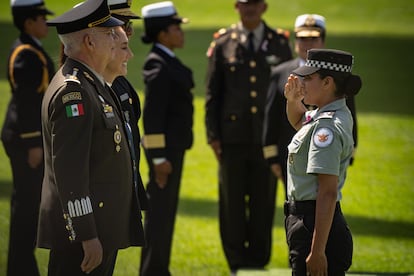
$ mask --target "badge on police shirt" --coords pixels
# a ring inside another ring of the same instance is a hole
[[[333,132],[329,128],[323,127],[316,130],[314,135],[313,138],[314,144],[319,147],[323,148],[328,146],[332,143],[333,139]]]

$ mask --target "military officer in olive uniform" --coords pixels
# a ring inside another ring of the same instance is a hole
[[[114,46],[114,26],[121,26],[123,22],[110,16],[106,0],[88,0],[58,17],[48,21],[48,25],[55,26],[68,58],[52,80],[43,100],[42,109],[43,136],[45,155],[45,174],[43,183],[39,223],[38,247],[50,249],[48,275],[112,275],[118,249],[144,244],[143,230],[141,222],[141,212],[133,183],[133,165],[129,138],[131,134],[126,126],[117,96],[105,83],[102,74],[111,59]]]
[[[142,41],[153,46],[148,54],[142,72],[145,85],[145,99],[143,111],[144,138],[143,143],[149,169],[149,181],[147,185],[147,192],[149,200],[149,207],[145,217],[145,232],[147,244],[143,249],[141,256],[140,275],[166,276],[171,275],[169,268],[175,220],[179,199],[179,193],[186,149],[187,150],[191,148],[193,141],[193,95],[191,91],[194,86],[192,71],[180,61],[174,53],[175,49],[184,47],[184,32],[181,27],[181,23],[185,23],[189,20],[179,16],[172,2],[166,1],[143,6],[142,11],[144,21],[145,33],[142,37]]]
[[[34,254],[43,172],[43,153],[41,129],[41,107],[42,99],[50,80],[55,72],[53,62],[43,48],[40,41],[48,36],[48,29],[46,23],[46,16],[53,14],[45,6],[42,0],[12,0],[11,5],[14,25],[20,32],[19,38],[13,43],[8,60],[8,78],[12,94],[8,107],[1,135],[2,142],[11,164],[13,179],[13,190],[11,200],[9,243],[8,254],[7,275],[40,275]]]
[[[353,243],[352,236],[341,211],[340,202],[345,181],[347,168],[353,152],[354,144],[352,134],[353,122],[351,113],[346,104],[345,97],[357,95],[362,85],[360,77],[352,74],[353,57],[350,53],[338,50],[328,49],[310,49],[308,53],[306,64],[294,70],[285,87],[285,93],[287,101],[287,117],[292,126],[298,131],[288,146],[288,177],[287,194],[288,200],[285,204],[285,224],[292,275],[345,275],[352,262]],[[304,104],[317,106],[316,110],[308,111]]]
[[[229,267],[233,272],[242,267],[262,268],[268,263],[271,253],[271,235],[275,202],[275,191],[276,179],[272,176],[263,156],[262,145],[262,134],[265,102],[269,81],[271,67],[292,58],[288,38],[283,30],[274,30],[267,26],[261,17],[268,7],[264,0],[238,0],[235,6],[240,15],[241,21],[227,29],[221,29],[215,35],[207,52],[208,60],[206,108],[206,125],[208,141],[214,152],[219,163],[219,202],[220,230],[223,247]]]

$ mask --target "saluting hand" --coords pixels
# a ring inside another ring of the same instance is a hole
[[[294,102],[300,102],[303,100],[304,96],[304,88],[300,80],[296,75],[290,74],[290,75],[286,84],[285,85],[285,89],[284,94],[287,101]]]
[[[101,264],[103,256],[103,249],[101,243],[98,238],[94,238],[94,239],[83,241],[82,244],[83,249],[84,253],[84,258],[81,264],[81,270],[86,273],[88,274]]]
[[[162,189],[166,187],[168,179],[168,175],[171,174],[172,170],[172,166],[170,162],[167,160],[162,163],[155,165],[154,164],[155,179],[160,189]]]

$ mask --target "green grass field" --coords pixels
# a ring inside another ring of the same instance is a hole
[[[410,81],[414,59],[414,0],[394,0],[361,1],[353,0],[331,1],[318,0],[314,1],[300,0],[284,1],[268,0],[269,7],[264,19],[271,25],[291,30],[295,17],[302,13],[321,13],[327,18],[328,37],[326,42],[328,47],[351,51],[355,56],[354,72],[361,75],[364,85],[357,98],[359,141],[355,163],[349,170],[342,206],[354,236],[354,262],[349,274],[390,275],[406,275],[414,272],[414,146],[414,89]],[[180,15],[190,17],[191,23],[184,26],[186,33],[186,48],[177,51],[178,56],[193,69],[196,81],[195,96],[195,144],[187,154],[183,178],[178,216],[176,223],[171,265],[173,275],[181,276],[194,275],[227,275],[228,271],[219,239],[217,214],[217,164],[206,142],[203,122],[204,80],[206,68],[206,51],[214,31],[238,20],[233,7],[233,1],[213,0],[208,1],[186,0],[175,0]],[[11,189],[11,175],[8,159],[0,146],[0,275],[4,275],[7,258],[9,211],[9,201]],[[2,122],[10,94],[5,71],[9,48],[18,32],[13,28],[9,11],[9,1],[1,1],[0,6],[0,33],[3,40],[0,50],[0,122]],[[289,275],[287,260],[287,248],[284,235],[282,208],[282,188],[280,185],[273,234],[273,255],[268,267],[269,271],[254,275]],[[141,21],[136,21],[136,33],[130,44],[135,56],[129,66],[129,78],[143,99],[140,69],[148,47],[140,43]],[[139,247],[120,251],[114,275],[137,275],[140,252]],[[47,0],[47,6],[58,14],[74,5],[78,1],[70,0]],[[58,41],[55,33],[52,29],[50,35],[44,42],[45,47],[57,61]],[[37,254],[42,275],[46,275],[48,255],[46,250],[38,250]],[[132,7],[138,14],[142,6],[153,1],[135,1]],[[143,177],[147,179],[145,162],[141,162]],[[252,275],[246,272],[241,275]]]

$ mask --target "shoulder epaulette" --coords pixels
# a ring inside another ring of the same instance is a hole
[[[290,38],[290,32],[288,30],[280,29],[282,28],[277,28],[276,30],[277,34],[282,35],[288,39]]]
[[[220,29],[216,32],[213,34],[213,38],[216,39],[227,33],[227,29],[226,28],[222,28]]]
[[[319,114],[315,119],[314,117],[314,120],[325,119],[332,119],[334,117],[335,113],[335,111],[325,111],[327,112],[323,112]]]
[[[77,74],[79,70],[78,68],[73,68],[73,70],[72,74],[68,74],[65,76],[65,80],[63,81],[68,82],[74,82],[80,84],[80,82],[77,76]]]

